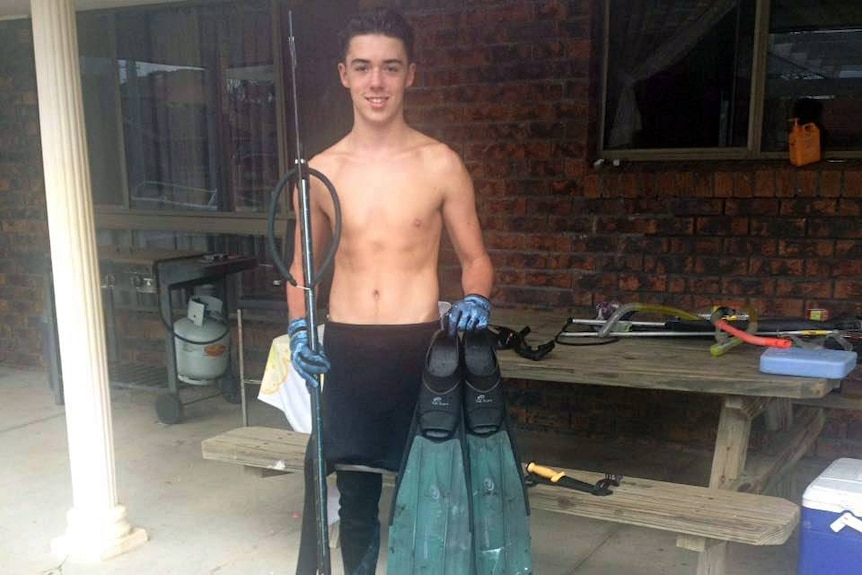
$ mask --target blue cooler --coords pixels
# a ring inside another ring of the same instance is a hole
[[[859,575],[862,571],[862,460],[843,458],[835,461],[814,480],[804,492],[802,508],[798,575]]]

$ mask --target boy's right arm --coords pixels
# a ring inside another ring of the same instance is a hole
[[[299,286],[288,284],[286,289],[289,317],[288,334],[290,338],[291,360],[296,372],[307,382],[313,381],[313,376],[328,372],[330,365],[321,346],[315,353],[309,345],[309,328],[306,316],[306,293],[300,224],[298,221],[295,227],[293,258],[289,271]],[[317,202],[311,200],[311,210],[312,247],[314,251],[315,273],[319,273],[318,264],[323,260],[323,252],[328,248],[329,232],[329,221]],[[299,218],[298,194],[294,193],[294,214]]]

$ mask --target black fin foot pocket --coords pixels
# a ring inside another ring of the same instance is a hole
[[[433,337],[427,353],[423,374],[423,382],[419,394],[417,407],[419,430],[424,437],[434,440],[445,440],[454,436],[461,420],[461,403],[462,399],[461,384],[462,379],[461,352],[457,337],[450,337],[445,330],[439,330]]]
[[[494,338],[487,330],[464,333],[463,349],[465,378],[466,384],[464,389],[465,417],[468,430],[473,434],[486,435],[496,432],[504,422],[505,414],[505,404],[502,381],[496,355]]]

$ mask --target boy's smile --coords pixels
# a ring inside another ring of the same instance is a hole
[[[414,82],[415,64],[408,62],[406,53],[402,40],[378,34],[357,35],[352,39],[344,63],[339,63],[338,68],[342,84],[349,89],[357,114],[364,119],[376,122],[387,121],[401,115],[403,108],[404,92]]]

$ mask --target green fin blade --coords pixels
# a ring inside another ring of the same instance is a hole
[[[470,465],[474,542],[478,575],[527,575],[532,573],[532,563],[529,507],[525,494],[520,465],[515,458],[508,432],[504,428],[489,436],[466,435]]]
[[[469,495],[465,477],[464,455],[460,436],[443,442],[435,442],[417,435],[412,442],[408,458],[398,482],[389,529],[387,571],[388,575],[472,575],[472,549],[470,529]]]

